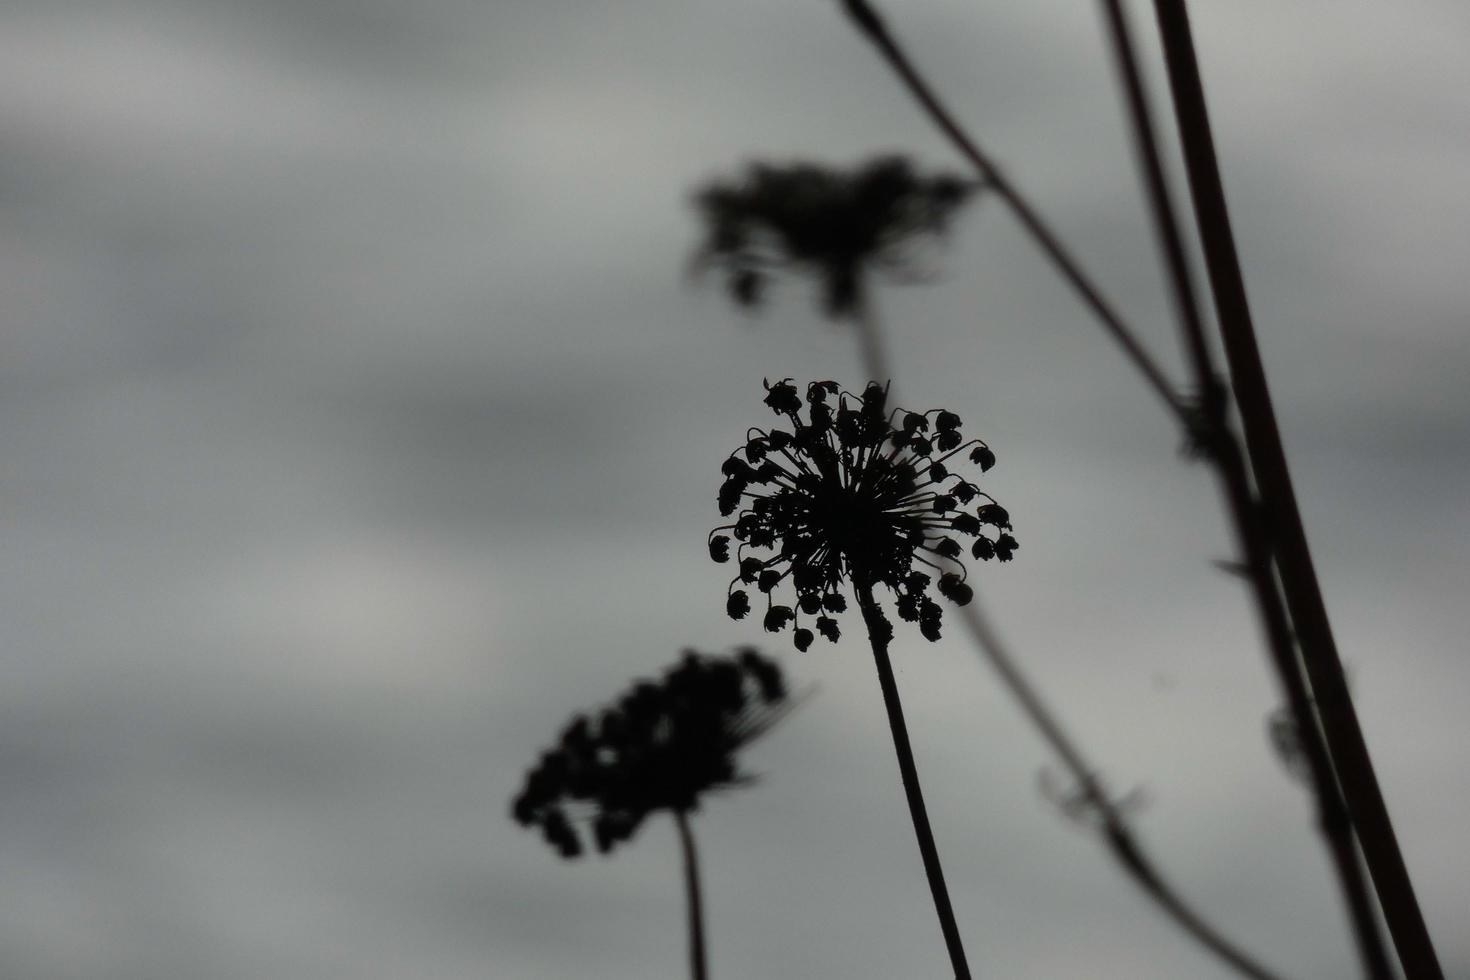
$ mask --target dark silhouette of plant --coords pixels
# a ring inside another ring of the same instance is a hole
[[[1103,0],[1104,19],[1123,85],[1138,156],[1180,330],[1200,394],[1194,414],[1193,442],[1216,470],[1245,562],[1276,670],[1312,782],[1320,825],[1346,902],[1365,969],[1371,978],[1385,980],[1393,975],[1356,850],[1345,793],[1354,792],[1359,840],[1379,879],[1380,898],[1399,947],[1401,962],[1411,977],[1438,980],[1442,975],[1406,874],[1337,659],[1300,524],[1295,525],[1296,541],[1283,525],[1285,510],[1296,511],[1278,441],[1274,453],[1257,454],[1257,471],[1281,468],[1265,478],[1283,496],[1264,500],[1257,496],[1240,442],[1229,420],[1229,395],[1216,370],[1167,183],[1148,99],[1125,15],[1119,0]],[[1294,617],[1315,642],[1298,648],[1291,624]],[[1268,401],[1241,407],[1242,414],[1264,411],[1275,434]],[[1313,704],[1313,682],[1332,698],[1332,711],[1320,700]],[[1264,377],[1251,379],[1262,386],[1256,396],[1264,396]]]
[[[1324,739],[1342,786],[1342,794],[1376,886],[1384,916],[1406,972],[1412,977],[1439,978],[1442,972],[1397,840],[1349,691],[1311,555],[1274,412],[1231,227],[1188,16],[1182,0],[1154,0],[1183,155],[1220,331],[1249,457],[1289,612],[1300,638],[1299,646]],[[1386,958],[1374,949],[1364,949],[1364,958],[1386,973]],[[1359,940],[1375,943],[1372,934]],[[1359,918],[1371,919],[1371,909]]]
[[[860,397],[841,391],[833,381],[814,382],[806,387],[808,421],[802,421],[797,387],[788,379],[767,386],[766,404],[790,422],[792,429],[750,430],[746,444],[726,458],[718,501],[723,516],[740,511],[734,524],[717,527],[708,540],[715,561],[729,561],[730,533],[738,543],[739,574],[730,582],[726,612],[741,620],[750,610],[749,592],[737,585],[753,586],[768,597],[763,626],[775,633],[792,624],[796,648],[808,650],[815,635],[802,625],[802,615],[815,617],[816,630],[834,643],[841,634],[835,616],[847,608],[842,588],[850,579],[859,589],[882,584],[894,593],[900,618],[917,623],[927,640],[939,639],[942,609],[929,595],[930,586],[960,606],[973,596],[961,556],[1009,561],[1018,547],[1006,509],[949,466],[963,452],[984,471],[994,465],[994,453],[981,441],[964,439],[957,414],[936,410],[920,414],[886,408],[887,389],[871,382]],[[776,605],[773,594],[788,578],[796,596],[793,605]],[[768,558],[748,556],[746,551],[774,551]]]
[[[772,271],[787,269],[815,277],[820,282],[823,312],[832,319],[852,321],[863,339],[869,380],[883,382],[889,375],[879,367],[886,362],[865,283],[869,271],[880,271],[903,281],[919,275],[914,253],[921,244],[943,237],[961,208],[983,184],[944,172],[923,174],[905,157],[886,154],[844,169],[806,161],[787,164],[751,163],[742,177],[709,183],[694,195],[705,229],[705,241],[696,253],[696,265],[718,267],[724,272],[731,297],[743,308],[760,305]]]
[[[758,162],[750,164],[743,179],[710,183],[697,194],[696,203],[705,218],[708,234],[698,261],[723,268],[732,297],[744,307],[760,303],[770,270],[785,265],[814,275],[821,281],[824,311],[833,318],[853,315],[862,302],[862,273],[867,265],[903,274],[912,270],[911,249],[916,240],[945,233],[954,215],[977,185],[949,173],[923,175],[904,156],[877,156],[846,171],[804,161],[781,166]]]
[[[938,639],[942,612],[927,592],[935,578],[914,567],[919,563],[938,575],[938,592],[962,607],[972,599],[958,536],[972,537],[972,558],[1009,560],[1017,547],[1006,511],[988,495],[949,469],[946,462],[969,449],[970,461],[988,470],[995,458],[983,441],[963,439],[958,416],[948,411],[888,412],[886,388],[871,382],[860,397],[844,392],[833,382],[815,382],[806,387],[807,419],[804,423],[797,388],[787,379],[767,387],[766,405],[789,421],[793,429],[749,430],[746,444],[727,457],[718,505],[726,517],[745,505],[734,524],[716,528],[709,538],[711,556],[718,562],[730,561],[728,529],[739,544],[735,557],[741,570],[728,589],[727,612],[737,620],[749,614],[749,596],[738,584],[752,584],[767,595],[764,628],[777,633],[791,623],[797,648],[807,650],[815,637],[800,624],[800,615],[816,616],[816,628],[835,643],[840,631],[832,615],[847,608],[842,586],[850,584],[867,628],[909,809],[948,953],[957,979],[970,975],[927,814],[888,651],[894,628],[874,598],[873,587],[883,585],[894,594],[900,619],[917,623],[926,639]],[[789,577],[797,598],[794,606],[776,605],[771,593]],[[746,549],[775,552],[770,558],[747,557]],[[947,572],[939,562],[947,562],[960,572]],[[981,532],[988,525],[996,537]]]
[[[957,593],[967,601],[962,621],[983,656],[1069,772],[1076,786],[1072,811],[1085,815],[1117,862],[1178,926],[1238,971],[1257,980],[1274,980],[1272,973],[1226,939],[1185,901],[1163,876],[1133,832],[1124,809],[1113,801],[1078,747],[1002,643],[977,602],[969,602],[971,589],[961,581]],[[726,611],[737,620],[750,612],[749,595],[735,583],[761,585],[778,581],[779,563],[773,571],[762,559],[743,556],[744,545],[752,542],[735,534],[742,544],[741,574],[730,586]],[[881,327],[865,303],[852,314],[858,328],[865,370],[870,377],[892,377],[884,355]],[[1071,269],[1084,294],[1097,300],[1095,305],[1111,317],[1108,306],[1008,182],[996,174],[992,185],[1028,219],[1061,258],[1064,270]],[[742,465],[738,449],[726,463],[727,482],[722,489],[721,507],[753,494],[749,490],[751,467]],[[757,475],[771,453],[770,437],[774,436],[777,451],[787,448],[788,433],[767,434],[756,429],[743,453]],[[980,536],[972,547],[972,557],[1010,559],[1015,539],[1002,543]],[[840,612],[846,605],[840,591],[825,591],[805,599],[807,612]],[[776,606],[768,599],[766,628],[780,630],[787,619],[795,621],[802,606]],[[742,529],[738,524],[714,530],[710,538],[711,555],[718,561],[729,560],[729,538],[717,532]],[[929,599],[918,602],[921,626],[938,635],[940,608]],[[1115,321],[1125,349],[1134,348],[1145,374],[1157,370],[1120,321]],[[763,542],[786,538],[784,533],[755,517],[745,527]],[[835,642],[839,630],[833,617],[822,615],[817,620],[818,630]],[[994,462],[987,448],[976,447],[971,459],[986,471]],[[795,644],[802,650],[809,648],[814,636],[797,622]],[[800,405],[793,391],[774,395],[782,406]],[[860,219],[843,211],[840,223],[855,224]],[[705,232],[712,240],[719,235],[718,227],[709,226]],[[860,278],[855,295],[869,295]],[[914,432],[928,434],[916,421]],[[818,389],[823,400],[831,389]],[[904,603],[912,613],[913,602]]]
[[[1133,830],[1129,817],[1129,797],[1116,801],[1074,741],[1002,641],[976,599],[962,611],[965,623],[987,661],[1060,761],[1073,782],[1072,788],[1062,792],[1043,782],[1043,788],[1065,815],[1095,832],[1122,869],[1176,925],[1242,975],[1258,980],[1277,980],[1277,976],[1228,939],[1188,903],[1162,873]]]
[[[604,854],[631,838],[647,817],[665,809],[674,816],[681,839],[689,914],[691,970],[695,980],[707,977],[697,857],[689,818],[703,795],[751,782],[753,777],[738,770],[735,756],[738,750],[769,729],[792,705],[779,666],[748,647],[732,657],[711,657],[689,652],[657,682],[641,681],[594,718],[579,713],[564,729],[556,745],[540,757],[512,804],[512,817],[523,826],[539,827],[545,840],[565,858],[579,857],[585,847],[575,824],[589,821],[593,843]]]
[[[1245,559],[1242,565],[1254,592],[1278,678],[1311,770],[1319,818],[1368,975],[1387,976],[1386,956],[1351,837],[1356,832],[1403,964],[1412,976],[1435,980],[1442,975],[1410,882],[1347,689],[1303,529],[1264,378],[1224,202],[1183,0],[1155,0],[1191,187],[1252,469],[1247,469],[1239,440],[1229,426],[1229,394],[1213,370],[1164,180],[1141,79],[1119,0],[1102,0],[1103,13],[1123,81],[1136,141],[1199,396],[1183,399],[1154,360],[1042,218],[945,107],[868,0],[840,0],[844,12],[889,65],[922,109],[1004,202],[1183,427],[1193,453],[1216,466]]]

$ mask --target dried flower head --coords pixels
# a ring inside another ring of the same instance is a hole
[[[593,841],[603,854],[632,836],[645,818],[657,810],[687,812],[696,808],[701,794],[746,782],[751,778],[738,772],[733,754],[780,719],[789,703],[780,667],[751,648],[730,657],[703,656],[690,651],[657,683],[642,681],[594,718],[578,714],[564,729],[556,746],[542,755],[512,805],[512,816],[523,826],[538,825],[548,843],[566,857],[577,857],[584,848],[574,824],[583,818],[590,822]]]
[[[963,559],[966,537],[971,558],[1009,561],[1017,547],[1007,512],[993,498],[949,468],[953,459],[963,453],[984,472],[996,462],[984,442],[963,438],[958,415],[940,410],[918,413],[886,409],[887,389],[873,382],[860,397],[842,391],[831,381],[812,382],[806,390],[806,422],[797,388],[787,379],[767,387],[766,404],[792,428],[750,429],[745,444],[726,458],[718,500],[722,516],[736,515],[735,523],[715,528],[708,539],[712,559],[729,562],[731,537],[738,543],[734,557],[740,569],[728,589],[727,613],[736,620],[750,613],[749,585],[768,596],[763,626],[774,633],[793,625],[796,648],[806,651],[815,637],[801,617],[813,617],[816,630],[835,643],[840,633],[834,615],[847,608],[842,586],[849,578],[862,589],[884,584],[894,593],[899,617],[918,624],[926,639],[939,639],[941,610],[929,595],[930,586],[960,606],[973,598]],[[773,594],[788,578],[796,596],[793,604],[776,604]]]
[[[861,277],[865,266],[871,265],[902,273],[912,272],[910,246],[921,238],[941,235],[977,185],[951,174],[922,175],[902,156],[882,156],[845,171],[805,162],[781,166],[753,162],[740,180],[710,183],[696,195],[696,204],[704,219],[707,235],[697,257],[698,264],[722,267],[732,296],[742,306],[758,305],[771,270],[785,266],[815,275],[822,282],[824,310],[834,318],[856,313],[861,303]]]

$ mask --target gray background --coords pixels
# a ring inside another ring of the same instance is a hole
[[[17,978],[645,978],[683,975],[683,913],[673,826],[659,819],[613,859],[565,863],[506,816],[522,772],[571,711],[596,705],[693,645],[714,651],[763,636],[722,616],[723,576],[704,553],[721,459],[765,409],[761,376],[860,380],[852,339],[820,320],[804,283],[779,288],[767,315],[750,321],[683,274],[696,234],[688,190],[754,156],[848,161],[891,148],[957,166],[830,3],[540,0],[146,0],[63,4],[13,0],[0,9],[0,671],[0,974]],[[1466,621],[1470,311],[1470,15],[1459,0],[1196,3],[1197,30],[1244,261],[1308,525],[1367,732],[1428,916],[1451,975],[1470,977]],[[1284,775],[1263,737],[1275,695],[1242,588],[1209,564],[1232,553],[1210,474],[1180,460],[1178,434],[1000,207],[982,200],[932,262],[933,283],[879,294],[906,397],[957,410],[1000,456],[985,485],[1011,509],[1023,547],[1013,565],[981,568],[980,591],[1018,652],[1118,788],[1145,787],[1141,831],[1186,893],[1282,973],[1310,979],[1353,975],[1352,951],[1304,794]],[[716,978],[940,976],[946,972],[865,648],[852,638],[799,656],[776,640],[794,677],[818,696],[746,757],[762,785],[712,801],[700,817]],[[958,633],[933,646],[905,631],[894,651],[960,920],[979,975],[994,977],[1221,977],[1035,789],[1046,755]],[[888,4],[895,26],[1006,168],[1041,204],[1171,367],[1180,364],[1093,3],[915,0]]]

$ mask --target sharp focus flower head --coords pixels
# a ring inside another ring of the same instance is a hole
[[[732,657],[706,657],[690,651],[656,683],[641,681],[594,717],[578,714],[564,729],[559,740],[528,773],[522,790],[512,803],[512,816],[523,826],[539,826],[546,840],[566,858],[582,854],[583,842],[574,825],[580,819],[589,819],[594,843],[604,853],[631,837],[645,818],[657,810],[688,811],[696,808],[701,794],[751,780],[736,769],[735,751],[761,734],[782,717],[790,702],[779,666],[752,649],[743,649]]]
[[[1018,547],[1006,509],[957,472],[966,458],[983,472],[994,466],[994,455],[981,440],[965,440],[958,415],[941,409],[918,413],[887,409],[887,389],[873,382],[859,397],[841,390],[833,381],[814,382],[807,386],[805,413],[797,387],[788,379],[767,386],[766,404],[791,427],[748,430],[746,442],[722,464],[726,479],[718,495],[721,513],[736,520],[710,532],[710,554],[718,563],[731,560],[731,537],[738,543],[734,556],[738,571],[728,590],[727,613],[738,620],[751,612],[750,588],[765,594],[764,629],[776,633],[791,624],[797,649],[806,650],[815,636],[803,623],[814,620],[815,630],[834,643],[841,634],[835,616],[847,607],[842,587],[846,579],[870,588],[881,583],[894,593],[899,617],[918,624],[926,639],[938,639],[942,612],[930,595],[930,587],[960,606],[973,598],[962,556],[1009,561]],[[789,587],[795,602],[778,604],[775,594]]]
[[[912,271],[908,246],[922,238],[945,233],[955,213],[979,185],[950,174],[921,175],[910,161],[900,156],[880,156],[846,171],[805,162],[781,166],[753,162],[742,178],[708,184],[695,197],[706,226],[707,237],[696,258],[700,265],[717,265],[725,271],[731,296],[742,306],[758,305],[771,270],[786,265],[817,276],[824,288],[824,310],[834,318],[856,313],[861,301],[861,279],[865,265],[876,265],[900,272]]]

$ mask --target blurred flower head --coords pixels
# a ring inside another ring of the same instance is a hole
[[[512,817],[523,826],[539,826],[546,841],[567,858],[581,855],[584,846],[575,824],[588,821],[596,848],[604,853],[631,837],[645,818],[657,810],[687,812],[696,808],[701,794],[750,781],[736,767],[735,752],[775,724],[790,704],[780,667],[751,648],[730,657],[703,656],[690,651],[657,682],[640,682],[595,717],[576,715],[563,731],[557,744],[541,756],[512,805]]]
[[[916,242],[942,234],[978,184],[949,174],[922,175],[902,156],[882,156],[847,171],[804,162],[781,166],[754,162],[740,179],[710,183],[697,193],[695,201],[706,226],[706,238],[695,259],[700,266],[718,266],[725,272],[730,293],[741,306],[758,305],[771,272],[784,266],[817,276],[822,286],[825,313],[835,318],[857,313],[862,301],[862,274],[869,265],[900,273],[913,273],[911,248]]]
[[[847,608],[842,586],[848,578],[867,589],[882,583],[894,593],[900,618],[917,623],[926,639],[939,639],[941,611],[930,595],[930,587],[961,606],[973,598],[962,554],[982,560],[1010,561],[1017,546],[1006,509],[951,468],[957,455],[987,471],[996,459],[984,442],[964,439],[957,414],[940,410],[918,413],[887,409],[887,389],[874,383],[860,397],[841,391],[833,381],[812,382],[806,389],[806,421],[796,386],[788,379],[767,387],[766,405],[789,422],[790,428],[750,429],[745,443],[727,458],[718,498],[721,515],[735,515],[735,523],[715,528],[708,541],[713,560],[730,562],[733,536],[738,573],[728,588],[727,613],[738,620],[751,612],[750,585],[768,597],[762,620],[767,631],[778,632],[791,624],[797,649],[807,650],[815,636],[803,623],[804,615],[831,642],[841,633],[834,616]],[[774,596],[788,581],[796,599],[791,605],[776,603]]]

